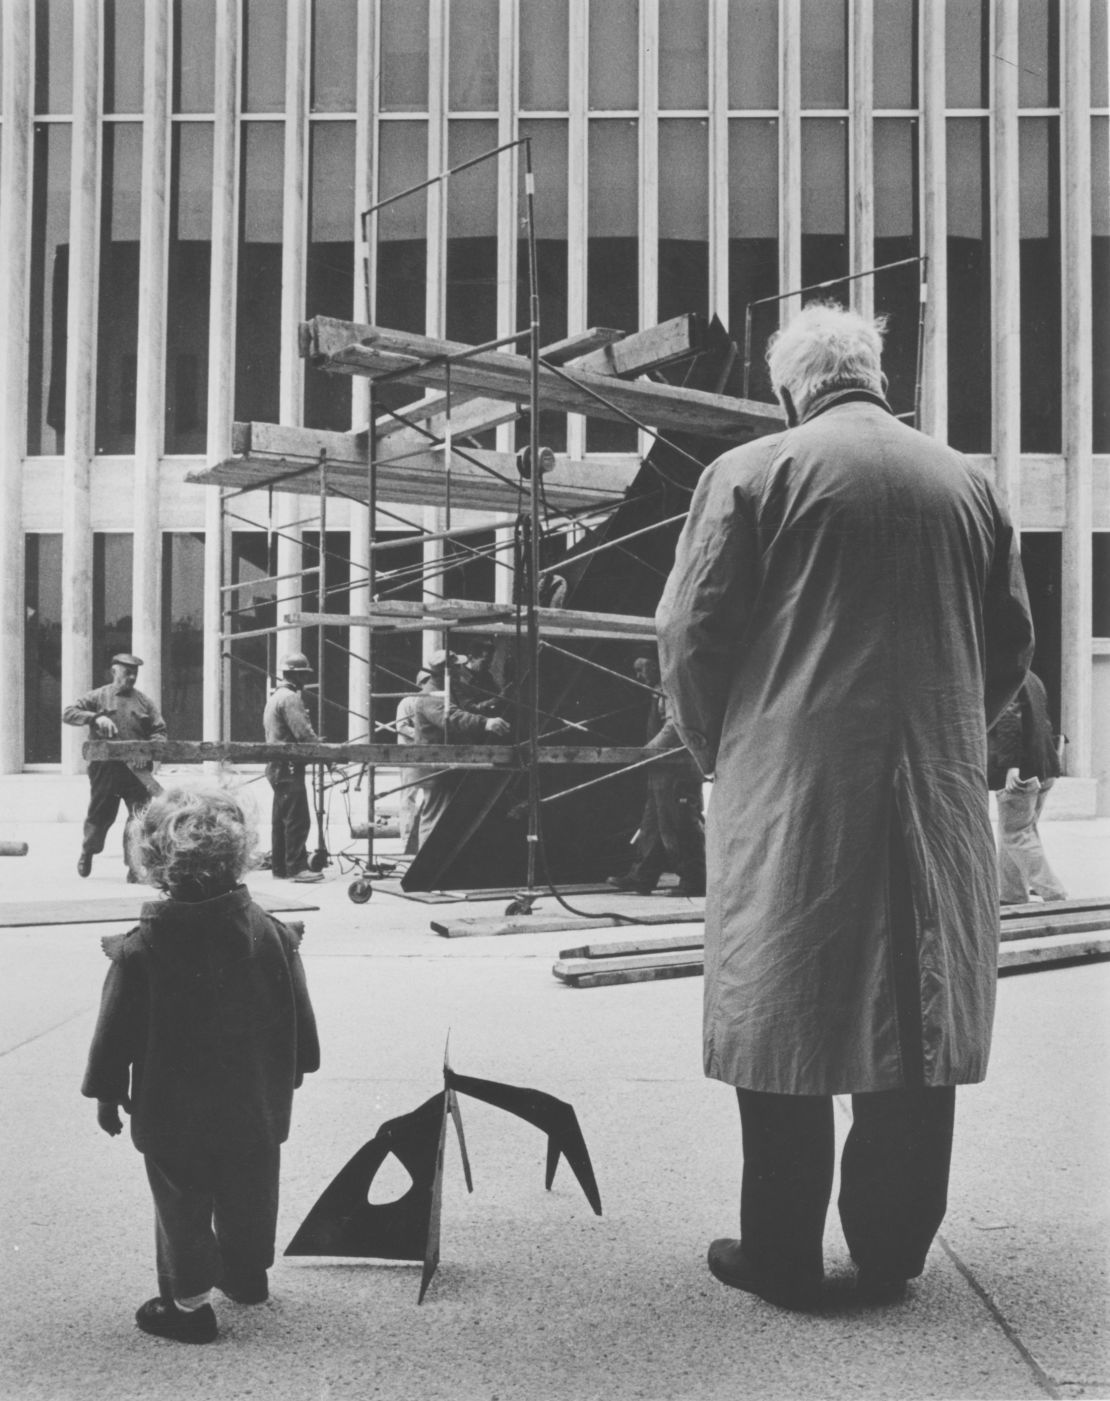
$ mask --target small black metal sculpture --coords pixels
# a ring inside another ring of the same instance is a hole
[[[468,1191],[474,1190],[457,1097],[463,1093],[519,1116],[548,1135],[545,1187],[550,1190],[561,1155],[565,1157],[596,1215],[601,1215],[601,1201],[589,1155],[573,1106],[544,1092],[456,1074],[444,1059],[444,1089],[412,1112],[389,1121],[344,1166],[320,1196],[286,1248],[285,1255],[319,1255],[423,1261],[418,1303],[422,1302],[439,1262],[440,1227],[444,1154],[448,1116],[455,1122]],[[370,1204],[367,1194],[376,1175],[391,1152],[408,1172],[412,1185],[397,1202]]]

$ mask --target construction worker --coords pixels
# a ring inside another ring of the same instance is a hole
[[[91,739],[155,740],[166,739],[166,724],[155,702],[135,687],[142,659],[130,653],[116,653],[111,660],[112,681],[86,693],[62,712],[63,723],[88,726]],[[131,865],[127,837],[135,812],[161,790],[154,778],[152,760],[92,760],[88,766],[90,795],[77,871],[82,878],[90,876],[93,857],[103,851],[107,832],[115,821],[121,800],[126,804],[128,816],[124,832],[124,856],[129,884],[138,882],[138,875]]]
[[[271,870],[274,877],[304,883],[321,882],[323,875],[310,869],[306,846],[311,823],[309,803],[305,785],[305,762],[296,758],[268,761],[265,772],[273,793],[271,832]],[[263,719],[266,744],[280,744],[317,741],[318,737],[308,716],[301,692],[313,669],[304,653],[292,653],[281,659],[278,669],[281,678],[266,704]]]

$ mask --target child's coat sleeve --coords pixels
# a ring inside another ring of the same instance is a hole
[[[99,1014],[90,1049],[82,1089],[83,1096],[122,1104],[129,1096],[132,1066],[143,1023],[144,991],[141,982],[141,972],[135,960],[126,958],[125,945],[128,935],[106,937],[101,943],[111,962],[102,991]]]

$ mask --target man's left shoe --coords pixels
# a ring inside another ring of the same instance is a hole
[[[216,1318],[211,1305],[207,1304],[193,1311],[178,1309],[172,1300],[156,1297],[149,1300],[140,1307],[135,1316],[138,1327],[148,1334],[184,1343],[203,1344],[214,1341],[218,1332]]]
[[[132,870],[128,869],[126,877],[126,883],[131,884],[137,884],[141,883],[138,875]]]
[[[746,1256],[739,1240],[722,1238],[713,1241],[708,1250],[707,1262],[711,1273],[721,1282],[731,1287],[752,1293],[775,1306],[796,1311],[810,1311],[816,1309],[821,1301],[822,1283],[820,1279],[809,1281],[784,1281],[772,1279]]]
[[[93,859],[90,853],[83,851],[80,856],[77,865],[77,874],[83,878],[87,878],[91,872]]]
[[[305,869],[292,876],[291,880],[296,883],[315,883],[323,881],[324,877],[322,873],[313,871],[309,869]]]

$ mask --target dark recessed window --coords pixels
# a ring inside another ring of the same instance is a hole
[[[357,73],[359,64],[358,37],[358,0],[313,0],[312,17],[312,69],[311,110],[315,112],[354,112],[356,104]]]
[[[875,109],[917,108],[918,0],[882,0],[873,10],[873,100]]]
[[[1020,272],[1021,450],[1028,452],[1059,452],[1061,448],[1062,387],[1061,382],[1061,280],[1059,133],[1057,118],[1022,118],[1019,127],[1020,155]]]
[[[987,105],[989,88],[988,44],[990,0],[944,0],[945,7],[946,89],[946,107],[959,109],[982,108]]]
[[[95,532],[93,538],[93,560],[92,637],[93,673],[88,686],[98,686],[111,679],[110,658],[118,652],[130,652],[132,648],[133,608],[132,585],[133,561],[133,537],[131,533],[115,532],[107,533]]]
[[[144,17],[143,0],[104,0],[104,111],[110,113],[140,113],[143,108],[144,42]]]
[[[1095,310],[1092,320],[1093,436],[1093,450],[1102,453],[1110,452],[1110,318],[1098,309],[1110,307],[1110,118],[1096,116],[1092,121],[1091,141],[1092,249],[1092,306]]]
[[[553,4],[548,0],[521,0],[520,19],[520,108],[525,111],[561,111],[568,107],[568,90],[569,9],[565,4]]]
[[[384,207],[374,218],[377,235],[376,317],[381,325],[422,333],[426,325],[427,252],[427,191],[421,190]],[[427,175],[427,125],[423,121],[384,122],[379,126],[378,199],[385,199],[421,182]]]
[[[702,119],[672,119],[659,122],[659,175],[658,316],[660,321],[691,312],[708,316],[708,124]]]
[[[802,121],[802,232],[801,237],[802,285],[806,287],[845,276],[848,272],[847,128],[843,119],[813,118]],[[847,287],[835,286],[819,294],[847,303]]]
[[[735,0],[728,7],[728,101],[730,109],[739,110],[775,109],[778,105],[778,0]]]
[[[65,451],[66,377],[69,247],[71,135],[68,123],[36,124],[33,139],[30,286],[28,314],[28,370],[27,449],[29,455],[55,455]]]
[[[873,284],[875,313],[888,317],[882,364],[888,380],[888,400],[896,415],[912,414],[917,400],[919,294],[922,265],[911,263],[894,267],[888,266],[915,257],[918,251],[918,149],[916,120],[891,118],[874,121],[874,147],[875,223],[874,265],[877,269]]]
[[[801,105],[803,109],[838,109],[847,106],[848,39],[847,0],[801,0]]]
[[[208,122],[174,123],[171,131],[169,243],[167,273],[165,451],[173,454],[200,453],[206,450],[208,341],[210,312],[213,128]]]
[[[604,110],[635,109],[638,105],[639,79],[639,0],[605,0],[604,4],[589,5],[589,105],[591,109]]]
[[[285,74],[286,6],[269,0],[242,0],[242,51],[243,57],[242,106],[244,113],[281,112],[285,106]]]
[[[142,147],[142,125],[136,122],[104,123],[102,141],[102,186],[97,339],[96,418],[95,444],[97,453],[132,453],[135,445],[135,383],[137,367],[138,299],[140,247]]]
[[[214,106],[216,0],[174,0],[173,23],[173,111],[183,113],[212,113]]]
[[[74,27],[73,0],[35,0],[34,32],[35,40],[34,75],[34,111],[43,114],[67,114],[72,112],[73,86],[73,31]]]
[[[244,122],[241,129],[240,231],[237,280],[235,420],[277,422],[279,418],[279,386],[280,378],[284,129],[280,122]]]
[[[29,763],[58,763],[61,758],[60,726],[62,707],[76,700],[77,695],[63,699],[61,691],[62,593],[62,534],[31,533],[25,536],[24,643],[24,762]]]
[[[380,103],[382,111],[426,111],[428,103],[428,57],[429,53],[428,8],[426,4],[415,4],[410,0],[380,0]]]
[[[567,229],[568,169],[568,138],[566,122],[557,120],[533,120],[520,122],[520,136],[531,138],[531,152],[535,183],[534,211],[536,240],[536,277],[539,302],[541,347],[562,339],[567,333],[567,286],[568,264]],[[526,203],[521,182],[517,277],[517,327],[522,328],[530,323],[528,255],[526,236]],[[564,449],[566,440],[565,415],[541,411],[540,441],[558,450]],[[522,442],[526,441],[527,421],[521,420]]]
[[[205,543],[202,533],[164,532],[163,537],[162,576],[162,687],[161,706],[169,734],[176,739],[202,739],[203,714],[204,569]]]
[[[1059,0],[1021,0],[1018,10],[1019,34],[1019,84],[1018,101],[1021,108],[1056,106],[1059,102]],[[1099,0],[1095,0],[1094,8],[1098,7]]]
[[[497,187],[498,161],[515,158],[515,152],[506,157],[489,157],[452,176],[447,185],[447,223],[446,265],[447,289],[446,333],[448,338],[478,344],[497,335]],[[498,141],[497,124],[492,121],[451,121],[448,131],[448,167],[460,165],[496,148]]]
[[[961,117],[947,122],[947,202],[949,443],[962,451],[991,452],[991,404],[992,372],[990,226],[989,211],[989,133],[986,119]]]
[[[773,400],[764,357],[768,340],[779,324],[779,303],[765,300],[778,294],[778,122],[772,118],[733,119],[729,124],[729,274],[730,292],[729,333],[746,354],[747,397],[767,401]],[[746,333],[750,305],[750,338]]]
[[[494,111],[498,104],[499,16],[499,0],[453,0],[447,8],[449,53],[448,101],[451,111]]]
[[[330,121],[312,124],[310,136],[309,221],[306,278],[306,317],[325,315],[350,321],[354,313],[354,223],[355,123]],[[306,364],[304,418],[306,426],[346,431],[351,425],[351,382],[348,376],[330,374]]]
[[[638,146],[638,123],[624,119],[601,119],[589,123],[587,285],[587,324],[631,332],[639,329]],[[587,448],[592,451],[621,451],[633,449],[637,441],[635,428],[591,417],[587,422]]]
[[[662,110],[704,109],[708,102],[708,0],[687,0],[682,5],[664,4],[659,9],[659,105]]]

